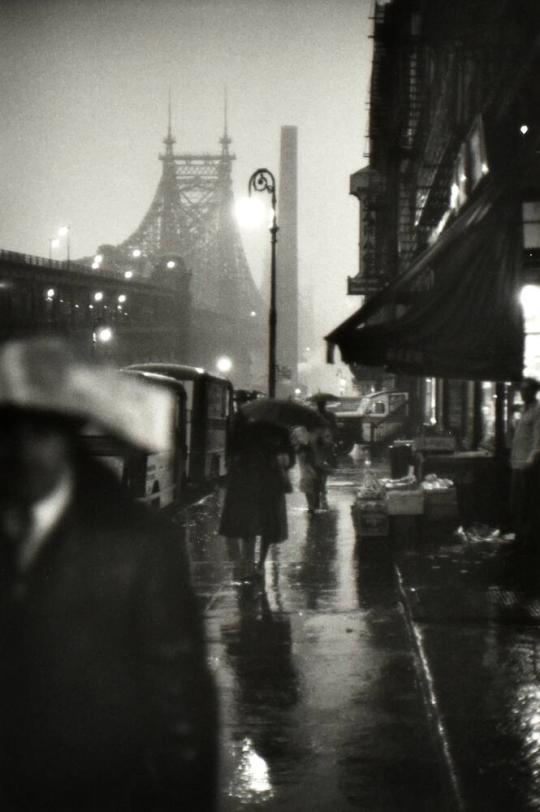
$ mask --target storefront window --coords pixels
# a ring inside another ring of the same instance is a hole
[[[481,446],[489,446],[493,443],[495,434],[495,409],[497,396],[496,391],[495,384],[491,382],[482,382],[482,404],[481,408],[482,414],[482,437]]]
[[[523,244],[525,249],[536,249],[540,248],[540,201],[525,201],[522,205],[523,231]]]
[[[526,285],[522,288],[520,297],[524,318],[525,341],[524,356],[524,375],[536,378],[540,380],[540,285]]]
[[[436,378],[425,378],[424,399],[424,407],[423,411],[424,417],[424,421],[432,425],[436,423]]]

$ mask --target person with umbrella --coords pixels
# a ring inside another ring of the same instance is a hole
[[[307,400],[315,405],[319,413],[329,426],[334,437],[337,430],[337,422],[334,414],[327,409],[327,404],[330,402],[338,402],[339,398],[335,395],[327,392],[319,392],[307,398]]]
[[[264,398],[252,401],[242,406],[237,415],[231,437],[231,455],[225,496],[219,528],[220,534],[228,538],[240,538],[242,546],[242,562],[248,576],[263,578],[265,562],[271,545],[285,541],[288,536],[286,504],[286,494],[292,490],[287,471],[294,465],[295,457],[289,434],[289,426],[296,425],[303,420],[313,425],[320,425],[320,419],[315,410],[290,401]],[[259,555],[255,564],[256,538],[260,538]]]

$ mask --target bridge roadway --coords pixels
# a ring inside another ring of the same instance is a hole
[[[195,584],[205,616],[211,664],[218,683],[221,707],[221,812],[252,809],[321,812],[355,810],[443,810],[456,808],[445,760],[422,690],[421,667],[398,595],[392,561],[384,554],[363,555],[355,537],[350,509],[360,474],[359,469],[339,469],[329,482],[329,510],[309,518],[302,493],[288,495],[289,541],[274,547],[267,562],[264,588],[241,581],[235,553],[217,533],[221,495],[213,493],[176,516],[189,547]]]

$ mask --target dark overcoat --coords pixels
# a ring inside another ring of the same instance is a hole
[[[287,539],[288,531],[286,504],[287,481],[284,477],[284,467],[277,462],[280,454],[289,459],[285,468],[294,464],[294,455],[287,428],[261,422],[251,423],[240,419],[235,426],[231,440],[231,455],[219,531],[221,535],[231,538],[247,538],[260,535],[271,542],[279,542]]]
[[[90,459],[79,463],[73,504],[26,574],[14,580],[4,565],[0,572],[0,803],[4,809],[116,811],[127,810],[213,810],[216,787],[216,703],[213,681],[207,667],[201,622],[190,580],[188,559],[178,530],[125,496],[109,472]]]

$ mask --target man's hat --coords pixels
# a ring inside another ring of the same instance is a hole
[[[165,389],[124,374],[111,368],[89,363],[77,358],[67,343],[59,338],[44,337],[8,341],[0,346],[0,406],[48,413],[93,423],[122,440],[145,449],[157,451],[170,448],[173,420],[174,396]]]

